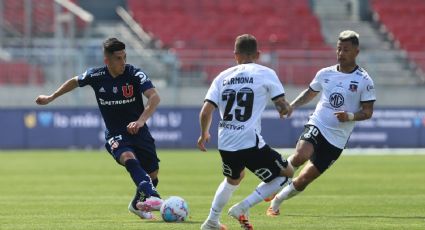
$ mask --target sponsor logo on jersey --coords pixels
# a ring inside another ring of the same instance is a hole
[[[128,84],[124,86],[122,86],[122,88],[123,96],[127,98],[129,98],[133,96],[133,85],[128,85]]]
[[[94,77],[98,76],[105,75],[106,72],[105,71],[101,71],[99,72],[98,72],[90,74],[90,77]]]
[[[99,90],[99,92],[104,93],[106,92],[104,88],[105,87],[101,87]]]
[[[344,98],[342,94],[340,93],[332,93],[330,96],[329,101],[330,105],[335,108],[337,108],[341,107],[344,103]]]
[[[221,128],[235,130],[242,130],[246,127],[243,125],[235,125],[227,123],[224,121],[220,121],[219,123],[219,127]]]
[[[118,105],[128,104],[134,102],[135,102],[136,98],[134,97],[129,99],[123,100],[119,100],[107,101],[100,98],[99,99],[99,104],[103,106],[107,106]]]
[[[115,93],[115,95],[118,91],[118,89],[115,85],[113,88],[113,93]]]
[[[367,91],[370,91],[374,89],[374,86],[373,85],[369,85],[366,87]]]

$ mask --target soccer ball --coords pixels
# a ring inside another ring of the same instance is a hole
[[[163,203],[160,209],[160,211],[162,218],[165,222],[181,222],[186,220],[188,216],[189,212],[189,210],[187,202],[182,198],[177,196],[172,196],[163,202]]]

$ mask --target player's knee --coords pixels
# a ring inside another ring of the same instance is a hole
[[[235,186],[239,185],[242,179],[242,177],[236,178],[238,179],[232,179],[234,178],[227,177],[227,182],[232,185]]]
[[[295,178],[292,182],[294,187],[297,191],[302,191],[308,186],[311,181],[310,181],[305,178],[301,177],[299,177]]]
[[[130,159],[136,159],[135,155],[131,152],[129,151],[125,151],[127,152],[123,152],[120,156],[120,163],[123,165],[125,165],[125,162]]]
[[[243,179],[245,174],[243,170],[239,175],[239,177],[238,178],[227,176],[226,175],[227,181],[228,183],[235,186],[239,185],[242,180]]]

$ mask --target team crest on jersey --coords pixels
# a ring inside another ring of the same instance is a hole
[[[115,85],[113,88],[113,93],[115,93],[115,95],[118,91],[118,89]]]
[[[127,98],[129,98],[133,96],[133,85],[128,85],[128,84],[124,86],[122,86],[122,88],[123,96]]]
[[[352,92],[357,92],[358,86],[358,82],[352,81],[351,81],[349,86],[349,90]]]

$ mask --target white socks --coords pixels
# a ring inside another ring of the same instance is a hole
[[[290,183],[290,184],[282,189],[275,197],[271,202],[271,206],[274,211],[276,211],[278,210],[281,203],[285,200],[289,199],[294,196],[301,192],[299,191],[297,191],[294,186],[293,183]]]
[[[233,193],[238,187],[239,186],[235,186],[228,183],[226,177],[222,183],[221,181],[221,183],[217,189],[214,197],[208,218],[209,220],[218,222],[223,208],[227,203],[231,197]]]
[[[243,207],[241,208],[247,209],[259,203],[268,197],[272,195],[278,191],[287,181],[287,177],[278,177],[267,183],[261,182],[254,191],[239,204]]]

